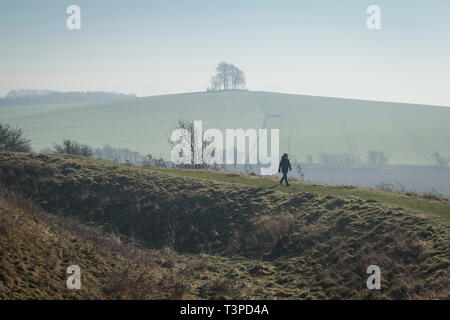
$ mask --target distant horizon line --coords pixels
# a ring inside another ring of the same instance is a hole
[[[373,100],[361,98],[330,96],[317,95],[286,92],[259,90],[237,89],[206,91],[198,91],[184,92],[168,93],[154,94],[141,96],[131,92],[129,93],[125,93],[121,91],[93,90],[72,90],[62,91],[50,89],[12,89],[4,96],[0,96],[0,100],[7,98],[7,94],[13,91],[48,91],[54,93],[104,93],[130,96],[130,99],[142,99],[154,97],[193,94],[209,94],[231,92],[265,93],[276,94],[299,96],[322,98],[360,101],[389,103],[396,104],[404,104],[421,106],[440,107],[445,107],[449,109],[450,105],[440,105],[406,102],[382,100]]]
[[[146,96],[140,96],[136,95],[137,100],[138,99],[162,96],[180,95],[187,94],[209,94],[238,91],[238,92],[261,93],[279,94],[286,95],[300,96],[320,98],[325,98],[347,100],[362,101],[373,102],[377,102],[397,104],[404,104],[422,106],[439,107],[443,107],[450,108],[450,102],[449,105],[440,105],[426,104],[407,102],[392,101],[382,100],[373,100],[367,99],[346,97],[328,96],[295,93],[275,91],[258,90],[238,89],[233,90],[227,90],[203,91],[182,92],[176,93],[155,94]]]

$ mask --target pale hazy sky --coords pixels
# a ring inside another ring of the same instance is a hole
[[[10,89],[97,90],[131,92],[140,96],[205,90],[218,61],[232,62],[246,73],[249,89],[304,94],[441,105],[450,106],[450,0],[354,0],[329,1],[235,0],[220,1],[212,0],[129,0],[53,0],[0,0],[0,95],[5,95]],[[67,30],[66,25],[66,8],[73,3],[81,7],[81,30]],[[366,8],[373,3],[381,8],[381,30],[368,30],[366,26]]]

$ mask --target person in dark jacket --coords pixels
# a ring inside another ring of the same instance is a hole
[[[280,181],[280,186],[283,182],[284,179],[286,182],[286,186],[289,186],[287,175],[288,171],[289,170],[287,169],[292,170],[290,162],[288,158],[288,154],[286,153],[285,152],[283,156],[281,159],[279,166],[279,172],[283,172],[283,176]]]

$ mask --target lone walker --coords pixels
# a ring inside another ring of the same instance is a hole
[[[287,175],[288,171],[289,168],[290,172],[292,170],[290,162],[288,158],[288,154],[286,153],[285,152],[283,156],[281,159],[278,172],[282,172],[283,174],[283,176],[280,181],[280,185],[282,185],[284,179],[286,182],[286,186],[289,186]]]

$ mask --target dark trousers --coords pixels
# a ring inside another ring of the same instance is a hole
[[[287,176],[287,172],[283,172],[283,176],[280,181],[280,184],[284,183],[283,182],[283,180],[286,181],[286,185],[289,186],[289,184]]]

